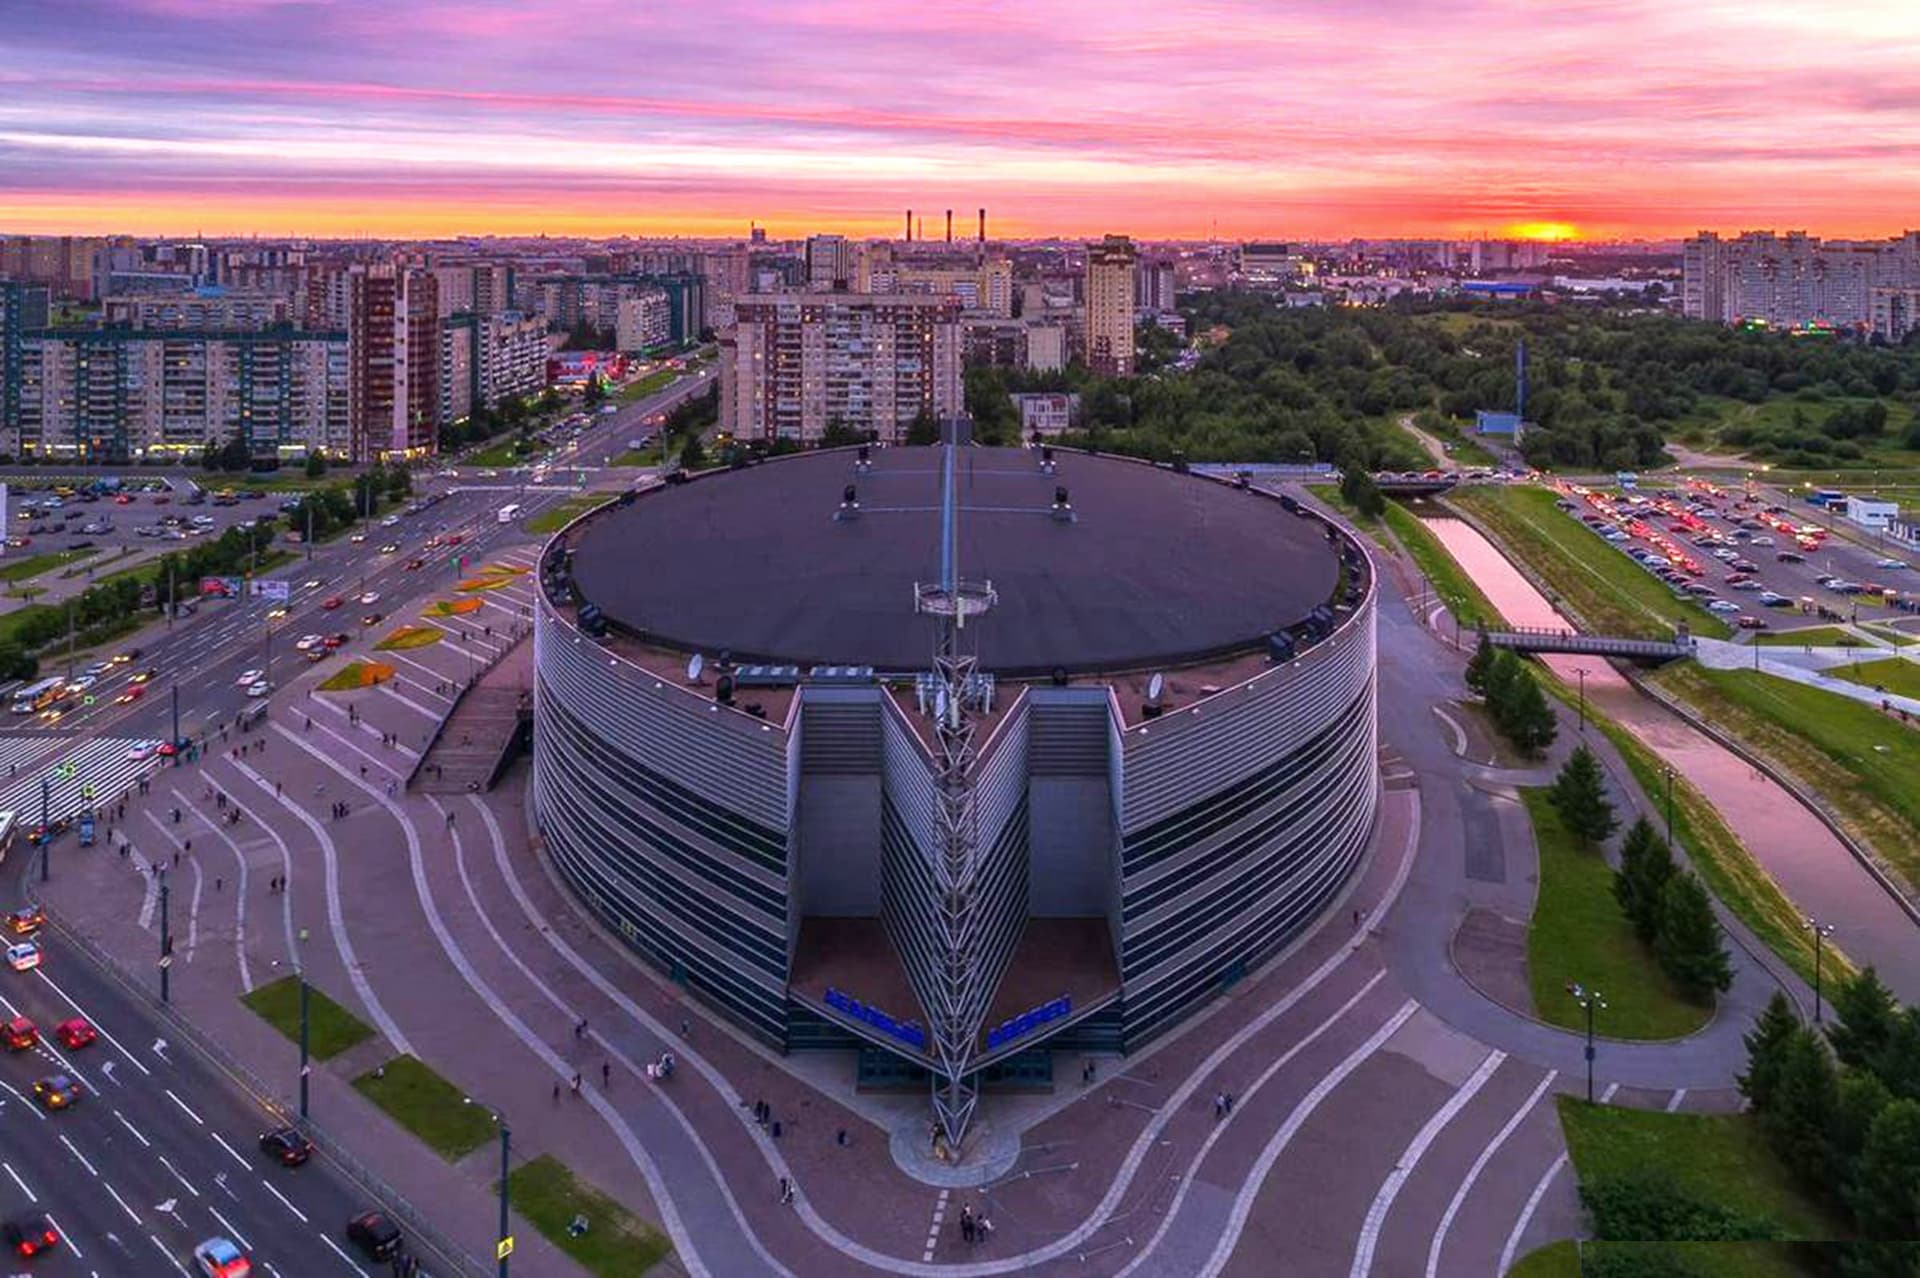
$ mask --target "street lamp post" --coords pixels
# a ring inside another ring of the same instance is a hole
[[[170,930],[170,889],[166,879],[165,867],[155,867],[160,880],[159,897],[161,920],[160,947],[160,989],[162,1002],[170,1002],[170,970],[172,951],[172,940]]]
[[[43,775],[41,779],[41,816],[39,836],[41,848],[41,882],[47,882],[50,876],[49,858],[50,854],[50,779]]]
[[[1665,795],[1665,815],[1666,837],[1670,846],[1673,842],[1673,784],[1675,773],[1671,766],[1663,766],[1662,771]]]
[[[1832,935],[1835,929],[1833,925],[1821,923],[1809,916],[1804,923],[1812,935],[1815,956],[1814,975],[1814,1019],[1817,1025],[1822,1021],[1822,957],[1824,940]]]
[[[309,984],[305,981],[303,968],[299,973],[299,1093],[299,1114],[304,1121],[309,1115],[309,1079],[310,1075],[309,1054]]]
[[[1576,982],[1568,984],[1568,991],[1585,1012],[1585,1042],[1586,1084],[1587,1100],[1590,1105],[1594,1101],[1595,1017],[1596,1010],[1604,1010],[1607,1004],[1597,991],[1586,989]]]
[[[171,708],[172,742],[175,752],[173,757],[176,767],[179,762],[180,735],[179,716],[179,687],[177,677],[171,686]]]
[[[1579,686],[1578,703],[1579,731],[1584,733],[1586,722],[1585,699],[1584,687],[1587,670],[1583,667],[1578,667],[1576,671]]]
[[[499,1186],[499,1217],[496,1250],[498,1262],[498,1278],[509,1278],[509,1257],[511,1252],[509,1179],[510,1165],[510,1128],[503,1112],[475,1101],[470,1097],[463,1097],[463,1104],[478,1104],[492,1117],[499,1129],[501,1162]]]

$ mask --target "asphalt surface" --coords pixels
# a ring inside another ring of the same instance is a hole
[[[39,1047],[6,1054],[0,1068],[0,1211],[8,1220],[33,1211],[47,1212],[66,1242],[34,1262],[34,1273],[56,1275],[195,1274],[191,1249],[206,1238],[223,1235],[250,1253],[258,1274],[333,1276],[381,1272],[386,1268],[352,1254],[343,1232],[349,1218],[373,1205],[320,1155],[299,1168],[283,1168],[260,1151],[257,1138],[281,1121],[184,1045],[169,1042],[132,994],[50,930],[42,933],[44,964],[29,973],[5,972],[0,984],[0,1010],[30,1018],[44,1035]],[[63,1071],[80,1082],[84,1094],[71,1109],[46,1113],[31,1099],[34,1080]],[[50,1038],[54,1025],[82,1015],[101,1032],[96,1042],[69,1053]]]

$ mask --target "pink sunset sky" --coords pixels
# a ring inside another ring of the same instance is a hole
[[[741,234],[752,219],[781,236],[819,230],[895,234],[906,206],[923,212],[930,235],[946,206],[970,229],[973,208],[988,206],[996,233],[1192,237],[1497,234],[1567,228],[1589,237],[1687,234],[1698,228],[1803,227],[1829,235],[1886,235],[1920,223],[1920,4],[1910,0],[1693,0],[1169,0],[1165,2],[826,0],[668,4],[623,0],[24,0],[7,8],[0,78],[0,231],[233,234]]]

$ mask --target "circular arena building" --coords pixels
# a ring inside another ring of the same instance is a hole
[[[1048,1075],[1048,1047],[1134,1049],[1165,1032],[1312,924],[1357,866],[1377,814],[1374,587],[1367,551],[1322,518],[1262,490],[1119,458],[1040,450],[936,447],[810,452],[629,494],[575,521],[545,548],[536,632],[533,796],[539,828],[556,867],[596,914],[643,955],[739,1024],[780,1049],[859,1045],[867,1081],[1030,1082]]]

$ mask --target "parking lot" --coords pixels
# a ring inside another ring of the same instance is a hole
[[[15,475],[4,477],[8,486],[7,557],[22,558],[64,551],[95,550],[101,563],[128,549],[160,551],[201,536],[216,536],[232,525],[260,518],[276,518],[291,494],[225,486],[218,477],[209,477],[203,487],[200,481],[146,476],[124,480],[115,487],[110,480]]]
[[[1674,590],[1676,596],[1693,600],[1743,631],[1765,630],[1836,621],[1886,621],[1911,629],[1919,624],[1920,576],[1896,550],[1881,554],[1830,533],[1812,521],[1813,508],[1797,509],[1779,495],[1689,480],[1677,488],[1628,492],[1561,485],[1561,506]]]

